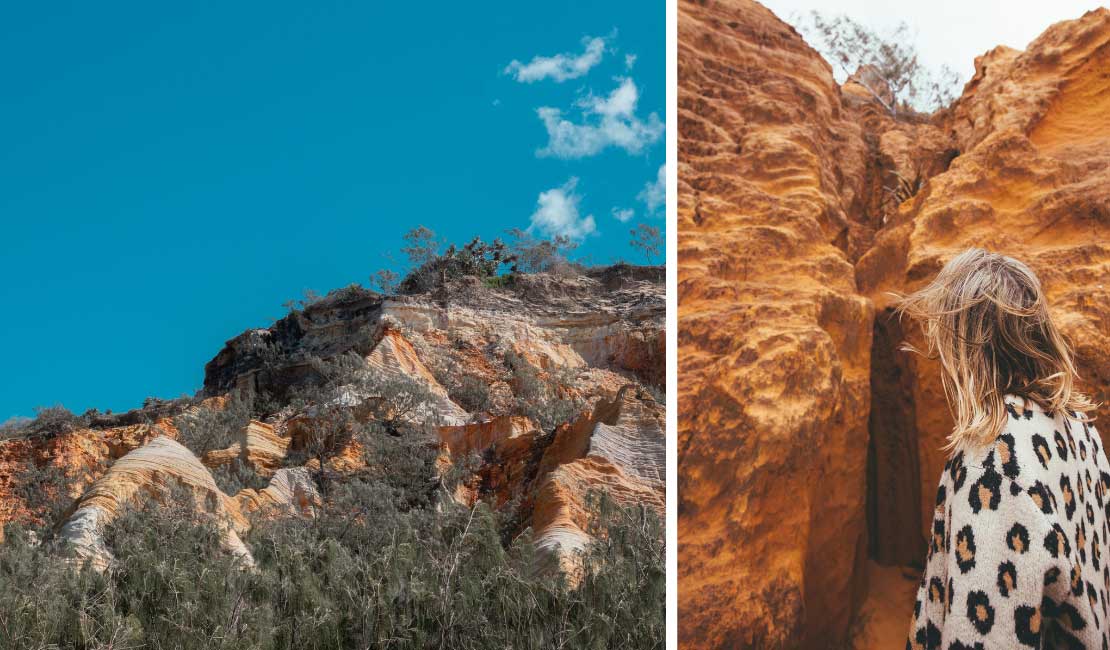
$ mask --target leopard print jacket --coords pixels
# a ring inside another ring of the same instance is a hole
[[[994,443],[985,449],[955,453],[946,464],[938,490],[926,565],[917,596],[906,648],[954,650],[989,650],[1017,648],[1066,648],[1108,650],[1108,592],[1110,588],[1110,526],[1110,468],[1098,433],[1088,421],[1045,412],[1037,405],[1017,397],[1006,396],[1007,426]]]

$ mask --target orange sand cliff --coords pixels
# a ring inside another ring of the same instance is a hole
[[[950,426],[935,366],[896,350],[912,333],[890,318],[888,291],[911,291],[929,279],[952,254],[975,244],[1027,260],[1042,278],[1059,321],[1075,345],[1086,389],[1104,403],[1110,395],[1110,146],[1110,76],[1110,11],[1103,9],[1051,27],[1022,53],[999,47],[977,59],[976,73],[954,105],[933,115],[892,118],[854,80],[838,85],[829,66],[796,31],[761,5],[747,0],[680,1],[679,6],[679,495],[679,634],[683,648],[840,648],[884,648],[908,626],[913,594],[900,580],[923,558],[925,526],[943,459],[940,449]],[[899,177],[921,181],[899,205],[888,198]]]

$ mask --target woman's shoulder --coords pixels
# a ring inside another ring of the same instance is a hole
[[[1018,396],[1006,395],[1004,399],[1007,415],[1002,431],[993,441],[988,444],[958,450],[953,456],[969,467],[994,471],[1025,488],[1057,482],[1061,474],[1070,472],[1091,455],[1102,455],[1101,440],[1090,421],[1082,415],[1054,413],[1035,401]]]

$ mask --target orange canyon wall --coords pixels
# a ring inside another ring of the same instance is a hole
[[[1022,53],[999,47],[976,60],[976,73],[954,105],[933,115],[892,118],[852,79],[838,86],[828,65],[794,29],[755,1],[679,2],[679,522],[680,640],[686,648],[846,648],[861,628],[856,616],[869,598],[887,591],[885,582],[869,588],[868,575],[913,574],[924,552],[924,527],[944,456],[940,449],[951,426],[935,365],[897,350],[914,332],[890,317],[891,292],[914,291],[958,251],[977,245],[1020,257],[1040,274],[1059,322],[1075,346],[1087,390],[1104,402],[1110,395],[1110,314],[1106,284],[1110,279],[1110,74],[1110,12],[1100,10],[1051,27]],[[876,613],[895,629],[908,625],[910,602],[888,603]],[[890,199],[901,178],[914,190]]]

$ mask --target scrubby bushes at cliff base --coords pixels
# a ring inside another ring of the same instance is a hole
[[[553,575],[535,575],[531,543],[522,538],[506,549],[499,543],[497,519],[483,504],[471,510],[451,505],[438,518],[426,511],[392,512],[376,487],[365,483],[351,490],[349,506],[372,500],[374,517],[354,520],[332,513],[306,523],[277,522],[261,526],[249,539],[258,567],[246,570],[220,548],[220,535],[213,525],[178,512],[156,508],[128,513],[115,524],[111,535],[117,562],[104,574],[73,569],[16,527],[11,527],[0,560],[0,646],[7,648],[378,648],[662,648],[665,586],[658,522],[646,511],[609,509],[604,540],[593,545],[585,557],[585,569],[576,587]]]
[[[111,524],[104,537],[115,559],[103,574],[69,565],[44,528],[31,532],[12,523],[0,548],[0,648],[39,648],[265,649],[274,648],[663,648],[665,579],[661,522],[650,508],[621,508],[601,496],[593,501],[595,542],[587,550],[572,585],[561,572],[541,571],[527,530],[506,546],[502,540],[511,514],[495,513],[483,503],[468,509],[449,497],[454,486],[434,475],[434,450],[410,432],[397,436],[378,426],[363,433],[366,471],[341,481],[329,481],[328,497],[311,518],[270,517],[260,512],[245,539],[256,565],[248,568],[222,548],[217,524],[185,506],[186,496],[127,510]]]

